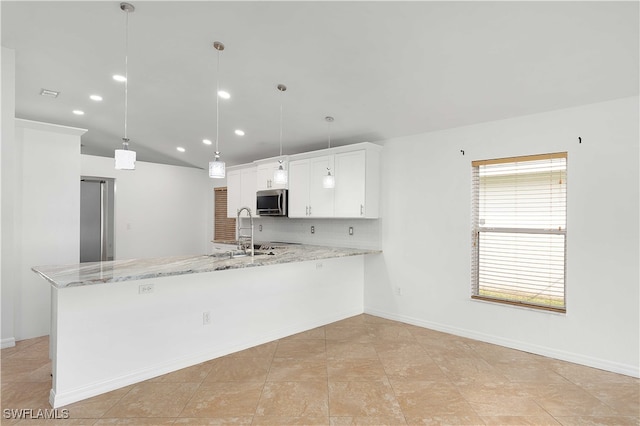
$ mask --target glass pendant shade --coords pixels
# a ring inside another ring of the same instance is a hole
[[[323,188],[328,189],[336,188],[335,187],[335,180],[334,176],[332,176],[330,171],[328,169],[326,177],[324,175],[323,182]]]
[[[283,166],[282,161],[280,161],[280,163],[279,167],[274,173],[274,183],[282,185],[286,184],[288,180],[288,175],[287,170],[285,170]]]
[[[115,169],[120,170],[135,170],[136,152],[126,149],[116,149],[115,152]]]
[[[225,178],[225,162],[219,160],[219,153],[216,154],[214,161],[209,162],[209,178]]]

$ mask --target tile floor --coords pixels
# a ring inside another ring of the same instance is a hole
[[[355,424],[372,425],[640,425],[640,383],[638,379],[547,358],[367,315],[361,315],[175,372],[67,406],[69,420],[26,420],[2,419],[2,424],[125,425],[351,425]],[[16,347],[1,350],[2,408],[49,408],[50,368],[47,336],[18,342]]]

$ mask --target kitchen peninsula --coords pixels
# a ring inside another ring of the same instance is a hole
[[[269,246],[257,256],[233,257],[224,252],[212,255],[124,260],[61,266],[40,266],[31,269],[51,283],[52,318],[50,351],[53,367],[53,379],[50,401],[55,408],[228,354],[346,318],[363,312],[364,255],[379,253],[379,251],[291,244]]]

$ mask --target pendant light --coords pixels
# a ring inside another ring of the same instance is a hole
[[[127,135],[128,102],[128,28],[129,14],[135,10],[134,6],[123,1],[119,6],[121,10],[125,12],[126,16],[125,49],[125,78],[124,82],[125,86],[125,107],[124,126],[123,149],[115,149],[115,169],[122,170],[135,170],[136,152],[129,149],[129,139]]]
[[[286,185],[288,179],[288,175],[286,171],[283,166],[283,161],[281,157],[279,160],[279,165],[278,169],[274,173],[274,183],[282,185]],[[286,86],[282,84],[278,84],[277,88],[280,92],[280,96],[281,100],[280,105],[280,152],[279,154],[282,158],[282,131],[283,115],[282,98],[282,94],[287,90]]]
[[[213,47],[217,50],[217,62],[216,85],[216,142],[215,140],[216,146],[215,157],[213,161],[209,162],[209,177],[214,178],[225,178],[225,162],[220,161],[219,142],[219,90],[219,78],[220,58],[220,54],[224,49],[224,44],[217,41],[213,43]]]
[[[330,168],[327,166],[327,175],[323,179],[323,188],[330,189],[335,188],[335,179],[331,172]],[[328,124],[328,148],[331,149],[331,137],[330,128],[331,124],[334,120],[334,118],[330,116],[326,116],[325,120]]]

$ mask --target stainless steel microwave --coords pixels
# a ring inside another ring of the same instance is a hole
[[[288,198],[288,189],[273,189],[271,190],[265,190],[257,191],[257,200],[256,205],[257,215],[262,216],[287,216]]]

